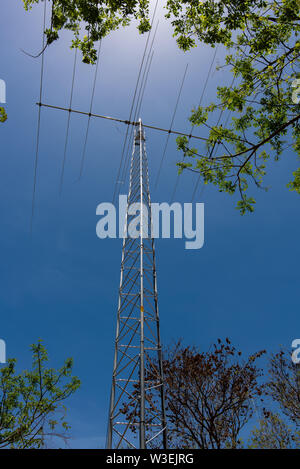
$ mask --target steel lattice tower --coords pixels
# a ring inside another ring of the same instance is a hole
[[[155,258],[154,239],[147,235],[151,233],[151,205],[149,185],[148,165],[145,144],[145,134],[140,119],[134,135],[133,149],[131,161],[130,181],[123,243],[115,347],[107,442],[107,448],[139,448],[144,449],[148,447],[167,448],[167,441],[162,362],[162,356],[157,295],[157,284]],[[136,207],[139,211],[137,228],[138,234],[135,238],[125,234],[131,231],[131,222],[137,219],[136,211],[132,214],[130,207]]]

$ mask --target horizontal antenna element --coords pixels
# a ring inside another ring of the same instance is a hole
[[[139,126],[139,121],[136,122],[128,120],[124,120],[117,118],[96,114],[89,112],[80,111],[75,109],[70,109],[58,106],[51,105],[39,102],[41,103],[35,103],[39,106],[47,107],[48,108],[66,111],[70,113],[73,112],[77,114],[85,115],[91,117],[95,117],[113,121],[126,124],[127,125]],[[147,125],[143,123],[143,127],[164,132],[171,134],[186,136],[190,138],[193,138],[204,141],[207,141],[208,139],[203,137],[192,135],[186,133],[158,127],[151,125]]]

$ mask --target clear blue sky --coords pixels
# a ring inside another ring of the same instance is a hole
[[[77,182],[86,126],[86,117],[72,115],[63,194],[59,199],[59,182],[67,118],[66,113],[42,108],[40,156],[38,170],[37,199],[33,236],[29,235],[37,118],[40,61],[26,56],[20,49],[36,54],[40,50],[42,11],[40,4],[30,13],[24,13],[21,0],[12,0],[2,7],[0,23],[1,77],[6,81],[8,122],[1,126],[0,195],[1,230],[0,234],[1,268],[0,304],[1,310],[0,338],[6,339],[8,356],[17,358],[21,369],[30,365],[29,345],[41,337],[49,351],[52,366],[59,366],[65,357],[74,356],[76,373],[82,381],[82,387],[69,402],[69,420],[72,426],[70,446],[76,448],[104,447],[111,376],[121,253],[121,240],[99,240],[96,236],[96,205],[111,200],[125,129],[122,125],[92,119],[84,176],[81,182]],[[183,240],[158,240],[156,245],[162,340],[166,344],[179,337],[206,350],[218,338],[230,337],[235,345],[247,354],[263,348],[273,352],[281,344],[289,347],[292,339],[300,337],[299,310],[299,259],[300,249],[299,196],[286,190],[286,184],[297,166],[296,156],[287,151],[278,164],[270,165],[266,184],[271,187],[267,193],[252,188],[258,205],[254,214],[241,217],[235,207],[236,199],[207,186],[198,202],[205,202],[205,246],[199,251],[185,251]],[[198,103],[212,55],[211,49],[202,46],[186,54],[178,50],[161,10],[154,58],[141,116],[144,122],[168,128],[185,66],[189,62],[189,71],[173,128],[189,132],[188,114],[191,108]],[[94,106],[96,113],[128,118],[132,96],[146,37],[140,37],[134,27],[114,33],[103,42]],[[56,105],[68,106],[74,53],[69,48],[70,35],[62,34],[62,40],[50,47],[45,55],[44,101]],[[176,176],[176,162],[182,157],[176,151],[175,139],[171,137],[158,189],[152,184],[152,201],[169,201]],[[74,92],[74,107],[88,112],[94,68],[80,63],[77,70]],[[152,183],[156,176],[166,136],[155,131],[147,131],[147,149]],[[189,173],[181,176],[176,201],[190,202],[195,176]],[[211,78],[205,99],[206,104],[213,100],[217,85],[231,82],[230,74],[216,71]],[[198,129],[198,135],[205,135],[205,129]]]

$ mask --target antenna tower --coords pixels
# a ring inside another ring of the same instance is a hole
[[[167,448],[167,437],[162,356],[158,307],[154,239],[148,236],[152,226],[148,168],[144,130],[140,119],[135,131],[131,161],[130,181],[123,242],[116,333],[107,440],[107,448],[116,449],[139,448]],[[130,237],[133,228],[138,235]]]

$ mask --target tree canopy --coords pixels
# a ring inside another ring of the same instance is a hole
[[[218,86],[216,102],[205,107],[201,106],[193,108],[190,120],[193,126],[204,127],[207,133],[206,147],[194,148],[189,137],[178,137],[177,144],[184,157],[178,164],[180,172],[187,170],[196,172],[205,184],[213,184],[222,192],[239,195],[238,208],[242,214],[254,210],[255,200],[252,193],[255,188],[267,189],[264,184],[268,163],[286,156],[286,150],[293,151],[300,157],[300,82],[298,73],[300,50],[299,34],[300,4],[298,0],[207,0],[203,1],[185,0],[166,0],[166,19],[171,21],[179,48],[186,52],[201,42],[213,47],[222,46],[227,50],[226,61],[223,66],[229,68],[233,78],[230,86]],[[98,55],[94,44],[115,29],[128,25],[134,19],[138,21],[138,28],[141,33],[147,32],[151,27],[149,16],[149,0],[49,0],[51,4],[51,23],[45,32],[47,37],[46,46],[58,39],[61,30],[68,29],[75,34],[71,45],[80,49],[85,63],[95,63]],[[300,168],[296,167],[286,184],[289,190],[300,193]],[[23,0],[26,10],[41,0]],[[82,37],[81,30],[83,26],[86,34]],[[226,116],[225,124],[221,121]]]
[[[84,63],[95,63],[97,58],[97,51],[95,47],[95,43],[113,31],[120,27],[124,27],[129,25],[132,18],[138,20],[138,29],[142,33],[150,30],[149,11],[149,0],[49,0],[51,4],[51,21],[49,26],[45,31],[47,41],[46,45],[50,44],[58,39],[60,32],[64,29],[72,31],[75,35],[71,45],[81,50]],[[24,5],[26,10],[31,9],[33,5],[40,2],[40,0],[23,0]],[[82,26],[84,27],[86,34],[81,35]]]
[[[262,371],[257,365],[257,361],[265,352],[261,351],[243,359],[241,352],[235,348],[228,338],[224,341],[218,340],[209,351],[200,351],[195,347],[184,347],[180,342],[168,350],[163,363],[165,378],[165,392],[167,404],[168,430],[169,443],[171,447],[180,448],[220,449],[225,448],[236,449],[242,447],[241,431],[253,416],[253,399],[259,399],[263,392],[263,387],[260,381]]]
[[[47,368],[48,355],[44,346],[40,343],[31,346],[33,362],[31,370],[26,370],[18,374],[16,370],[16,359],[9,359],[7,365],[0,368],[0,449],[6,448],[25,449],[45,447],[46,437],[53,436],[66,438],[69,426],[65,418],[66,414],[66,409],[63,403],[79,388],[80,380],[72,375],[73,360],[68,358],[60,369]]]
[[[240,196],[238,207],[243,215],[247,211],[252,211],[256,200],[247,194],[251,183],[262,189],[268,160],[277,161],[290,144],[300,157],[300,109],[298,96],[297,65],[299,66],[300,44],[298,38],[300,25],[299,21],[300,3],[296,0],[273,1],[257,0],[250,0],[246,2],[231,0],[196,2],[188,1],[184,9],[181,0],[168,0],[174,17],[173,24],[179,45],[186,50],[194,46],[196,38],[214,47],[219,43],[228,49],[225,66],[231,68],[233,80],[230,86],[218,86],[218,102],[205,107],[199,107],[193,110],[190,120],[194,126],[206,126],[208,134],[207,147],[199,150],[190,146],[189,138],[178,138],[178,148],[184,152],[185,160],[179,164],[181,170],[187,168],[193,171],[199,172],[205,184],[210,183],[215,184],[221,192],[232,194],[238,191]],[[288,189],[300,193],[300,168],[296,168],[291,181],[287,181]],[[225,113],[230,117],[229,124],[209,125],[209,116],[213,119]]]
[[[278,353],[268,356],[264,349],[247,357],[226,338],[211,345],[208,350],[200,350],[197,346],[184,346],[181,340],[163,350],[163,360],[164,388],[166,411],[168,447],[178,449],[238,449],[242,448],[257,449],[291,449],[300,447],[300,433],[299,392],[300,388],[299,367],[292,362],[291,353],[280,349]],[[153,419],[152,409],[157,409],[161,397],[159,389],[154,386],[152,392],[147,394],[146,431],[150,430]],[[130,425],[133,421],[132,416],[138,417],[139,409],[131,398],[124,404],[122,412]],[[155,368],[159,365],[155,363],[147,369],[147,378],[153,379],[155,375]],[[151,441],[150,449],[163,447],[159,437]],[[139,384],[135,384],[134,396],[138,397],[140,393]],[[252,428],[248,438],[245,431]],[[137,431],[136,425],[132,425],[132,431]]]
[[[261,351],[244,359],[241,352],[236,349],[228,338],[212,345],[208,351],[201,351],[197,348],[192,346],[185,346],[179,341],[164,351],[163,367],[164,379],[164,389],[166,408],[168,447],[184,449],[216,449],[229,448],[236,449],[242,447],[241,431],[253,416],[253,400],[262,398],[263,386],[260,382],[262,371],[257,364],[258,359],[265,353]],[[146,431],[150,428],[153,421],[152,409],[156,408],[161,397],[160,390],[154,387],[153,391],[147,395],[149,408],[146,412]],[[129,422],[133,422],[132,415],[138,415],[139,410],[133,400],[125,404],[122,412]],[[159,364],[155,364],[147,370],[149,380],[154,380],[155,369]],[[161,443],[157,437],[152,443],[154,448],[159,448]],[[135,384],[135,395],[139,396],[139,385]],[[137,431],[133,424],[132,431]]]
[[[289,351],[282,349],[276,353],[271,355],[269,362],[268,379],[266,383],[265,390],[268,400],[268,406],[272,411],[263,408],[261,413],[262,417],[259,422],[259,426],[252,431],[252,436],[249,448],[271,449],[300,448],[300,410],[299,406],[300,398],[300,369],[299,364],[293,363],[291,355]]]
[[[294,430],[277,414],[265,411],[264,416],[259,422],[259,426],[252,431],[249,447],[251,449],[300,449],[300,436],[299,431]]]

